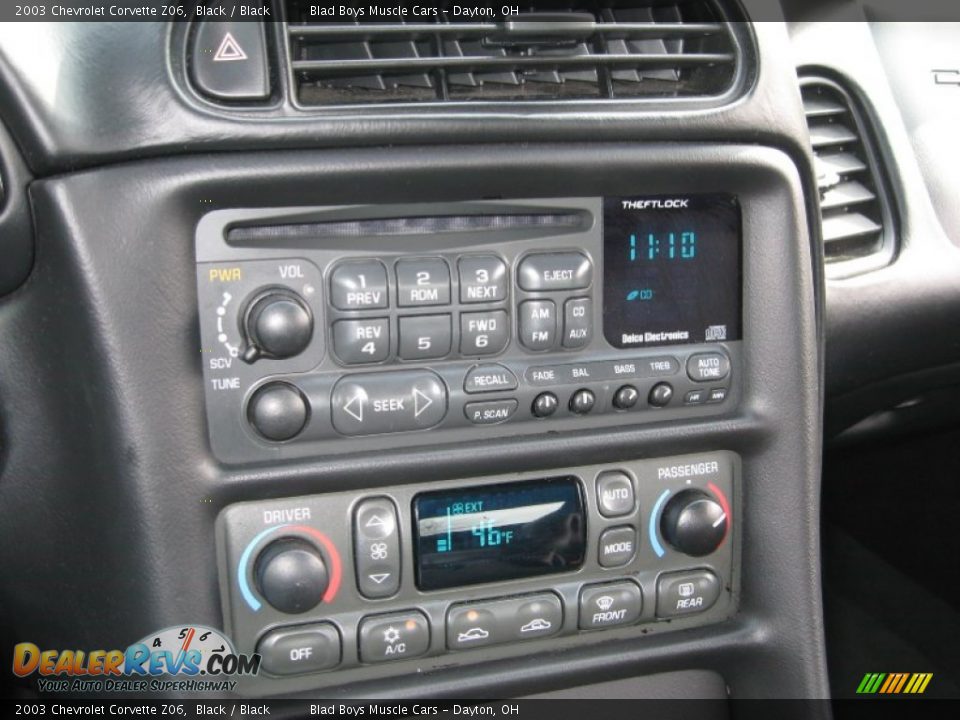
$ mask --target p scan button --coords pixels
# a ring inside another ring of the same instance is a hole
[[[262,668],[267,672],[274,675],[291,675],[315,672],[330,669],[338,665],[341,657],[341,640],[337,630],[331,623],[317,623],[309,625],[275,629],[266,634],[258,643],[256,651],[262,658]]]

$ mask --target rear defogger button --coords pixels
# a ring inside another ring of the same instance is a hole
[[[394,372],[359,374],[342,378],[334,387],[331,398],[332,425],[341,435],[356,436],[428,429],[440,423],[447,413],[447,389],[439,376],[429,371],[400,371]]]

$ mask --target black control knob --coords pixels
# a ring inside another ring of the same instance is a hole
[[[320,602],[329,582],[329,576],[324,558],[315,546],[303,539],[292,537],[285,537],[270,543],[258,556],[254,569],[256,583],[260,593],[271,606],[285,613],[298,614],[310,610]]]
[[[625,410],[633,408],[639,400],[639,393],[636,387],[629,385],[624,385],[618,389],[614,396],[613,401],[614,407],[621,410]]]
[[[297,388],[285,382],[271,382],[259,388],[250,399],[247,410],[248,421],[261,436],[272,441],[283,441],[291,439],[300,433],[307,421],[309,413],[307,401]]]
[[[661,516],[660,527],[662,536],[675,549],[690,556],[699,557],[709,555],[719,547],[727,532],[728,519],[721,505],[709,494],[701,490],[689,489],[680,492],[668,501]]]
[[[262,357],[274,359],[288,358],[299,354],[307,348],[313,336],[313,319],[309,308],[303,299],[291,290],[277,288],[264,291],[254,297],[248,305],[244,326],[247,339],[247,346],[242,358],[247,362],[253,362]]]
[[[556,412],[559,403],[556,395],[549,392],[545,392],[538,395],[535,399],[532,406],[532,414],[538,418],[545,418],[551,416]]]
[[[668,405],[673,396],[674,392],[672,386],[668,383],[663,382],[654,385],[649,394],[648,399],[649,404],[654,407],[664,407]]]
[[[580,389],[574,393],[569,402],[569,408],[574,414],[583,415],[589,413],[594,407],[596,399],[594,393],[588,389]]]

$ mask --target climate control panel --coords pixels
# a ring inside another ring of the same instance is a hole
[[[711,453],[415,485],[232,505],[221,512],[217,526],[221,590],[227,629],[241,652],[260,652],[264,671],[245,692],[273,693],[571,647],[601,639],[627,639],[726,619],[736,611],[740,460],[731,452]]]
[[[687,204],[659,208],[641,201],[600,198],[265,211],[216,211],[204,217],[197,230],[197,276],[204,384],[212,448],[222,462],[242,462],[438,443],[717,415],[731,410],[739,400],[741,369],[739,205],[732,195],[692,196]]]

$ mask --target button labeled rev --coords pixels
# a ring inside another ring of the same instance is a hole
[[[381,362],[388,357],[390,345],[389,320],[385,318],[364,320],[342,320],[335,323],[333,328],[334,342],[334,352],[343,363],[354,364]]]
[[[429,646],[429,625],[426,617],[420,612],[413,611],[394,615],[364,618],[359,625],[360,640],[359,645],[361,662],[381,662],[416,657],[424,654]]]
[[[447,408],[447,391],[441,379],[433,372],[423,370],[376,373],[343,377],[334,387],[331,398],[332,425],[341,434],[354,436],[420,430],[435,426],[445,417]]]
[[[291,675],[315,672],[332,668],[340,664],[341,652],[341,642],[339,633],[331,623],[318,623],[291,628],[279,628],[268,633],[258,643],[256,652],[262,656],[262,668],[267,672],[274,675]]]
[[[388,597],[399,590],[401,565],[400,558],[399,525],[395,506],[389,498],[372,498],[361,501],[357,507],[354,519],[354,540],[358,590],[365,597],[374,599]]]

